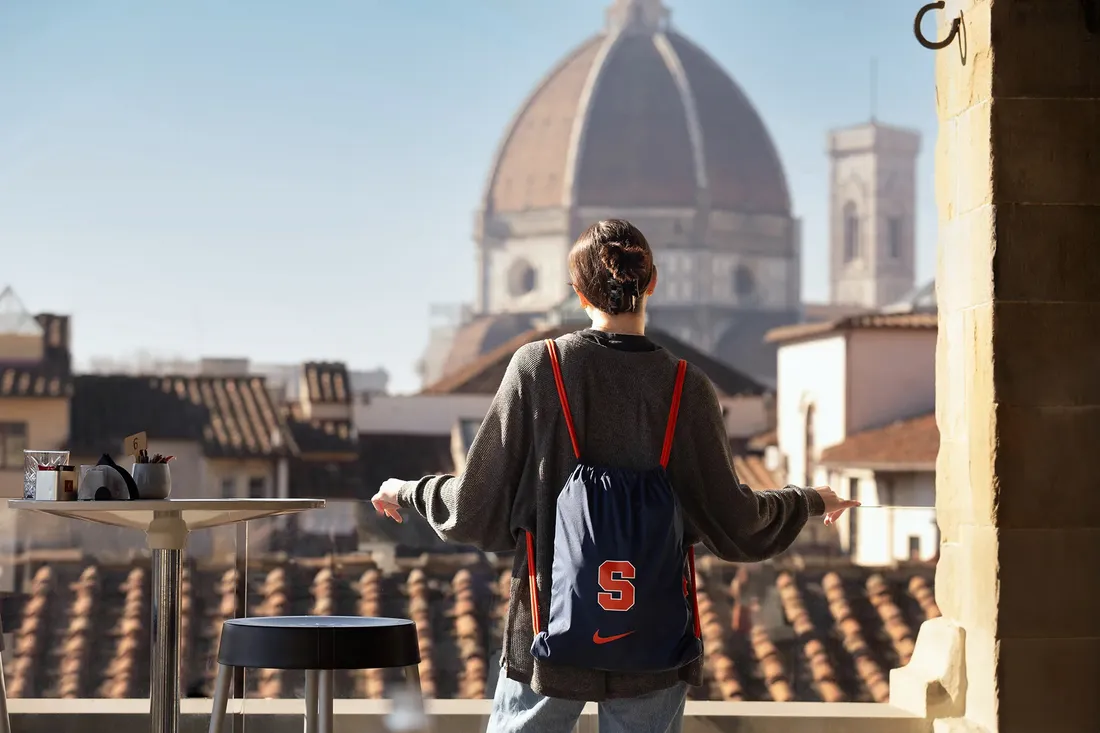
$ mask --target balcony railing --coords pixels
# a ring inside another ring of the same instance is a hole
[[[686,706],[684,733],[931,733],[931,721],[919,719],[884,704],[858,703],[690,702]],[[147,733],[148,700],[78,699],[74,700],[28,699],[10,702],[14,733]],[[256,730],[266,733],[302,733],[303,701],[246,699],[230,701],[230,724],[226,727],[234,733]],[[484,733],[491,705],[490,700],[436,700],[426,703],[432,733]],[[362,733],[386,733],[390,702],[383,700],[337,700],[335,704],[335,730]],[[182,704],[181,733],[205,732],[211,708],[210,699],[187,699]],[[596,706],[587,705],[577,733],[597,733]]]
[[[365,507],[349,506],[359,516],[354,537],[303,534],[292,521],[265,520],[240,527],[194,533],[183,579],[181,646],[184,731],[204,731],[209,713],[217,644],[223,620],[244,615],[379,615],[409,617],[417,623],[422,653],[421,678],[434,731],[484,731],[496,678],[509,589],[511,560],[442,547],[412,520],[402,526],[381,522]],[[932,592],[933,566],[920,564],[874,571],[833,559],[790,558],[766,565],[737,566],[701,556],[698,564],[701,618],[706,651],[705,686],[690,692],[685,731],[895,733],[932,730],[929,723],[887,705],[889,669],[907,663],[919,624],[940,614]],[[148,729],[150,599],[149,559],[137,532],[24,515],[2,518],[18,542],[0,555],[6,649],[4,659],[15,732],[122,732]],[[299,673],[252,669],[245,674],[244,699],[236,691],[230,705],[236,732],[258,717],[263,731],[301,731],[303,683]],[[383,732],[396,677],[385,671],[339,672],[335,678],[337,729]],[[579,731],[596,731],[595,707],[590,705]]]

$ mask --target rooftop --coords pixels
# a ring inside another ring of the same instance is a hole
[[[884,702],[888,697],[887,670],[909,660],[918,624],[940,614],[932,593],[932,569],[922,566],[878,575],[852,565],[826,569],[786,570],[777,565],[735,566],[707,557],[699,561],[700,611],[706,655],[706,685],[691,693],[694,700]],[[235,615],[350,614],[399,616],[414,619],[420,635],[422,684],[428,697],[485,699],[494,685],[509,584],[508,559],[494,565],[478,555],[430,556],[384,571],[364,554],[293,560],[272,557],[256,560],[242,579],[235,567],[187,565],[183,589],[183,677],[188,697],[209,696],[215,673],[214,655],[222,621]],[[150,580],[146,562],[113,566],[73,555],[26,558],[26,591],[4,599],[4,626],[15,638],[6,656],[9,697],[126,698],[148,695]],[[391,695],[398,676],[376,670],[336,673],[337,696],[377,699]],[[266,670],[248,676],[248,696],[269,698],[302,697],[301,676]],[[247,606],[237,605],[243,591]]]
[[[554,326],[527,331],[509,340],[424,389],[427,394],[459,393],[476,394],[494,394],[498,389],[513,355],[523,345],[549,338],[557,338],[579,330],[575,324],[562,324]],[[654,343],[699,368],[709,377],[718,392],[729,397],[761,395],[767,392],[768,388],[756,380],[660,330],[647,328],[646,334]]]
[[[853,434],[841,443],[828,448],[822,452],[821,463],[826,465],[903,470],[934,470],[940,443],[940,437],[934,412],[924,415],[891,423],[887,425]]]
[[[822,322],[794,324],[773,329],[766,336],[767,342],[778,343],[791,342],[836,333],[867,329],[935,330],[939,321],[936,313],[878,313],[853,315]]]
[[[267,457],[287,452],[294,443],[285,424],[260,377],[220,377],[200,376],[138,377],[127,375],[81,375],[76,377],[71,405],[70,451],[81,456],[116,451],[125,436],[145,430],[151,439],[199,441],[208,457]]]

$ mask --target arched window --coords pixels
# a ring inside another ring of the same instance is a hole
[[[903,225],[902,218],[898,216],[888,218],[887,225],[888,247],[890,257],[896,259],[901,258],[903,237]]]
[[[854,202],[847,202],[843,209],[844,262],[850,262],[860,257],[860,234],[858,212]]]
[[[751,303],[756,299],[757,293],[757,288],[756,279],[751,269],[744,265],[738,265],[735,269],[733,275],[733,288],[738,301],[742,303]]]
[[[537,272],[529,263],[524,260],[518,260],[512,264],[508,274],[508,288],[511,295],[516,296],[521,296],[531,292],[537,287]]]

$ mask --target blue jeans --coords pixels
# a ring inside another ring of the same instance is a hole
[[[528,686],[507,677],[502,670],[496,690],[487,733],[572,733],[585,706],[585,702],[545,697],[537,694]],[[610,700],[599,704],[598,719],[600,733],[681,733],[687,690],[686,684],[681,683],[676,686],[640,697]]]

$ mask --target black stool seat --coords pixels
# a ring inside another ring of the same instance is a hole
[[[218,660],[221,665],[255,669],[336,670],[376,669],[419,665],[420,658],[415,624],[411,621],[403,619],[342,616],[289,616],[285,617],[257,617],[226,620],[223,625]]]

